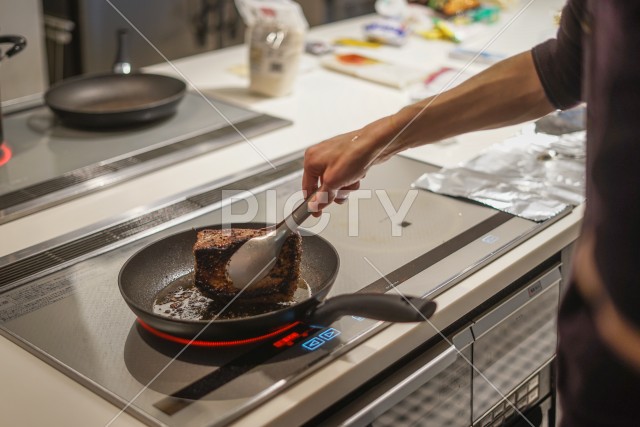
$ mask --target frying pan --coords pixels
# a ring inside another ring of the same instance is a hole
[[[314,326],[327,326],[344,315],[352,315],[394,322],[413,322],[422,321],[432,315],[436,307],[435,303],[415,297],[405,297],[398,295],[372,294],[359,294],[341,295],[324,300],[336,277],[339,267],[338,254],[331,244],[319,236],[302,236],[301,276],[309,286],[309,292],[303,296],[298,296],[292,304],[276,310],[240,318],[208,320],[181,320],[160,315],[153,312],[153,305],[159,292],[177,279],[192,272],[194,261],[192,248],[196,240],[197,230],[190,229],[161,239],[145,247],[133,255],[122,268],[119,275],[119,289],[125,301],[136,315],[143,321],[156,329],[176,336],[212,340],[236,340],[255,337],[274,331],[298,320]],[[242,224],[242,228],[262,228],[264,224],[251,223]],[[204,228],[221,228],[217,225]]]
[[[118,34],[119,45],[117,58],[113,68],[115,72],[76,77],[64,80],[52,86],[45,94],[45,102],[64,124],[71,127],[99,129],[125,127],[142,124],[168,117],[175,112],[186,91],[186,84],[181,80],[165,75],[137,73],[128,74],[130,66],[126,57],[126,31],[121,29]]]
[[[186,90],[186,86],[183,81],[167,76],[141,73],[123,74],[106,73],[68,79],[52,86],[45,95],[45,102],[64,124],[71,127],[88,128],[116,128],[142,124],[170,116],[174,113]]]

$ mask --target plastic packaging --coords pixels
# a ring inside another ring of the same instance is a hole
[[[236,0],[237,7],[247,27],[246,39],[249,49],[249,72],[250,82],[249,89],[254,92],[269,96],[281,96],[289,94],[292,90],[298,72],[300,59],[305,47],[305,36],[308,25],[301,8],[299,4],[289,0]]]
[[[382,16],[387,18],[391,18],[395,19],[402,20],[407,16],[409,12],[408,7],[408,2],[405,0],[376,0],[374,7],[377,13]]]
[[[467,10],[476,8],[480,6],[480,2],[477,0],[429,0],[428,5],[437,11],[442,13],[447,16],[453,16],[461,13]]]
[[[490,52],[482,50],[469,49],[461,48],[457,48],[452,50],[448,54],[449,58],[460,60],[467,62],[472,61],[476,63],[483,64],[488,64],[488,65],[496,63],[502,60],[506,59],[506,56],[498,53]]]
[[[395,46],[402,46],[406,41],[408,37],[408,32],[405,27],[399,20],[386,18],[385,19],[381,19],[369,24],[365,25],[364,30],[367,41],[374,42]]]

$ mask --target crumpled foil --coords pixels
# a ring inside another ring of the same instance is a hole
[[[580,131],[586,129],[586,104],[582,104],[571,109],[562,111],[557,111],[535,121],[535,131],[538,133],[542,133],[554,135],[560,135]]]
[[[536,133],[530,128],[526,128],[522,134],[495,145],[471,160],[452,168],[442,168],[439,172],[425,174],[413,183],[413,187],[425,189],[436,193],[470,199],[509,213],[538,222],[551,218],[571,206],[581,204],[585,199],[585,152],[586,132],[581,131],[558,136]]]

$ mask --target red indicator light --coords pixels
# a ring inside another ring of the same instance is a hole
[[[9,146],[5,143],[1,145],[0,146],[0,166],[2,166],[8,162],[11,158],[12,156],[12,152]]]
[[[300,337],[300,333],[294,332],[279,340],[272,344],[277,348],[280,348],[286,346],[290,346],[294,345],[295,341],[296,338]]]
[[[296,344],[297,339],[306,337],[310,334],[308,330],[301,333],[293,332],[277,341],[273,343],[273,347],[280,348],[286,346],[290,347]]]
[[[158,330],[150,326],[140,319],[137,319],[138,323],[146,330],[152,334],[160,338],[176,343],[184,345],[189,345],[201,347],[227,347],[244,345],[261,341],[275,336],[298,325],[301,322],[295,322],[272,332],[256,337],[241,340],[219,341],[192,340],[185,338],[174,336]]]

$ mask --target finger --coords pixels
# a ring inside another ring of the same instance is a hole
[[[345,191],[349,192],[357,190],[360,188],[360,181],[357,181],[349,185],[345,186],[340,189],[340,191]]]
[[[302,185],[303,195],[305,199],[315,192],[316,192],[319,186],[319,181],[325,169],[322,162],[318,161],[316,153],[317,149],[314,147],[310,147],[304,152],[303,170]]]
[[[349,192],[347,191],[339,190],[334,200],[334,203],[339,204],[343,204],[347,201],[349,196]]]
[[[334,200],[334,202],[338,204],[342,204],[346,202],[351,192],[359,189],[360,187],[360,182],[358,181],[350,185],[343,187],[339,190],[337,191],[336,196]]]
[[[303,174],[302,183],[303,196],[305,199],[315,192],[317,191],[319,178],[317,175],[306,169],[305,169]]]
[[[315,217],[319,217],[322,213],[322,209],[323,209],[334,201],[336,196],[337,190],[328,189],[323,185],[321,185],[320,189],[316,191],[309,203],[309,209]]]

